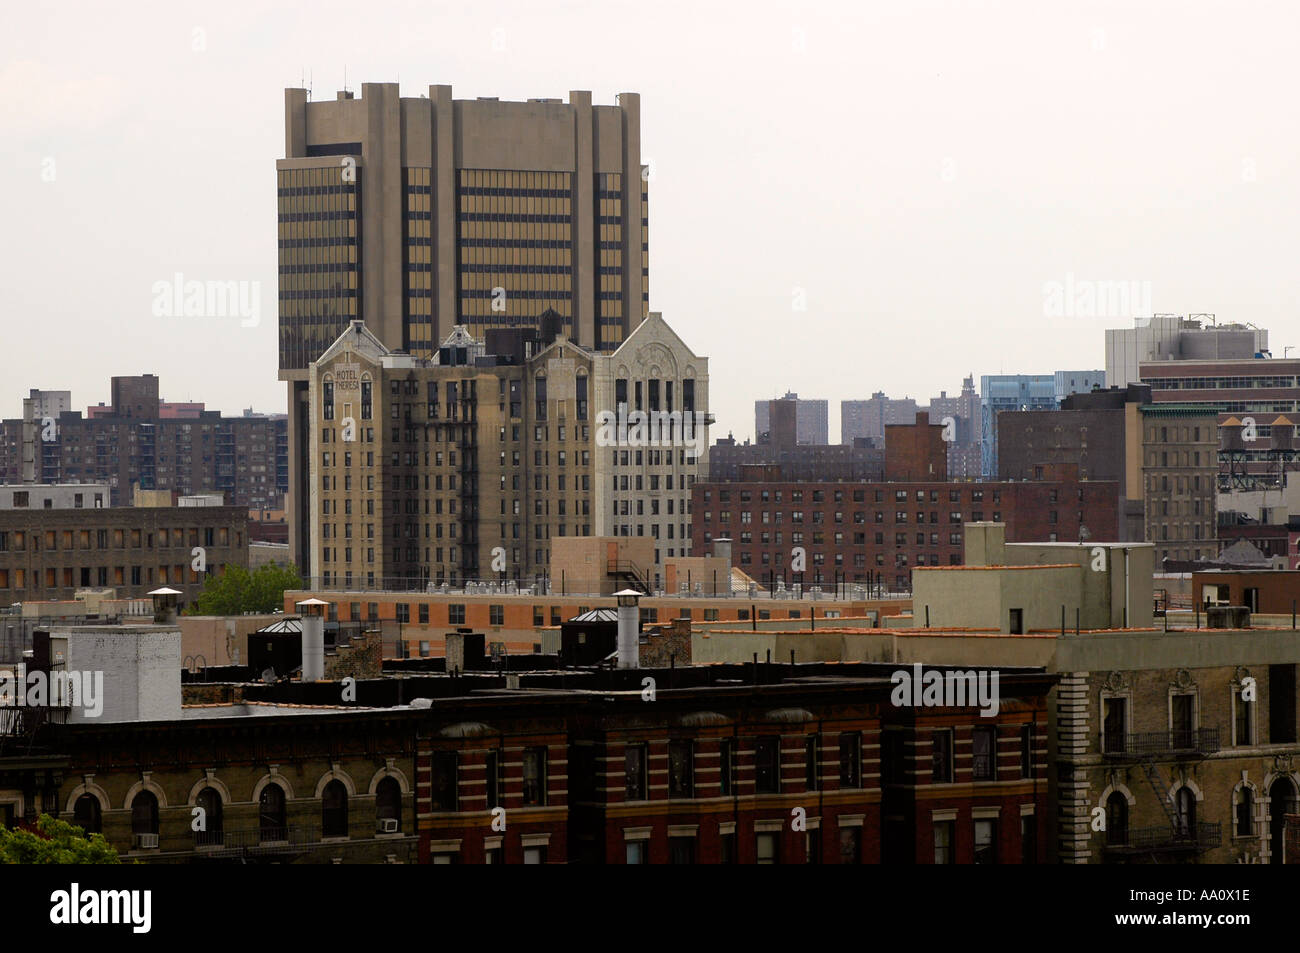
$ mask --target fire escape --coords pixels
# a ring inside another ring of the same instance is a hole
[[[1141,769],[1167,820],[1167,825],[1125,830],[1121,842],[1108,842],[1105,849],[1109,859],[1145,857],[1155,862],[1166,856],[1194,856],[1220,846],[1222,838],[1221,824],[1217,822],[1203,822],[1181,815],[1170,799],[1170,788],[1158,764],[1171,761],[1187,767],[1217,752],[1220,747],[1220,730],[1217,726],[1131,734],[1107,733],[1103,755],[1108,761],[1135,765]]]

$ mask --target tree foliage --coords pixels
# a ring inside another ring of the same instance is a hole
[[[209,576],[197,600],[186,612],[192,615],[237,615],[249,612],[275,612],[283,609],[283,597],[286,590],[303,588],[303,581],[296,566],[267,563],[252,572],[241,566],[228,566],[222,574]]]
[[[121,864],[116,850],[100,834],[94,833],[87,835],[82,828],[43,813],[38,819],[37,830],[19,829],[11,830],[0,828],[0,864]]]

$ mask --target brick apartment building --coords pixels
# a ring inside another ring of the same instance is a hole
[[[1099,541],[1119,539],[1119,483],[1106,480],[1080,480],[1075,466],[1046,467],[1033,482],[952,482],[945,479],[917,479],[929,473],[947,474],[946,451],[941,427],[920,413],[914,426],[890,426],[886,447],[886,471],[898,480],[855,484],[789,481],[777,466],[746,468],[740,481],[697,483],[692,490],[692,528],[694,552],[708,552],[714,539],[731,538],[734,563],[768,589],[778,584],[833,585],[843,582],[877,584],[896,590],[908,590],[913,566],[961,565],[964,523],[987,520],[1005,523],[1010,541],[1076,541],[1086,528],[1087,537]],[[805,569],[802,574],[792,569],[795,547],[804,549]]]
[[[1006,480],[1040,479],[1045,468],[1055,465],[1077,466],[1080,480],[1116,481],[1121,493],[1120,540],[1147,540],[1157,546],[1157,561],[1189,561],[1216,556],[1216,476],[1219,469],[1217,419],[1213,411],[1199,406],[1152,402],[1152,388],[1132,383],[1125,388],[1066,396],[1061,410],[1003,411],[998,415],[999,478]]]
[[[237,506],[125,507],[78,509],[0,509],[0,603],[40,600],[71,600],[78,589],[114,587],[122,598],[140,597],[163,585],[180,590],[183,603],[197,598],[207,573],[221,573],[228,566],[248,566],[247,510]],[[204,571],[195,570],[196,549],[202,549]]]
[[[1002,672],[1003,704],[995,718],[983,718],[974,708],[916,709],[892,706],[891,665],[786,666],[761,664],[700,669],[609,671],[567,677],[580,689],[528,698],[530,689],[554,685],[556,674],[523,675],[518,696],[436,700],[417,752],[421,860],[448,863],[516,862],[627,863],[1038,863],[1044,858],[1047,805],[1043,760],[1046,744],[1046,696],[1053,680],[1040,671]],[[654,702],[643,700],[642,680],[649,675],[658,683]],[[506,831],[492,830],[494,807],[505,808]]]
[[[282,508],[288,486],[287,421],[284,415],[251,415],[227,418],[216,411],[195,411],[181,417],[159,397],[158,377],[151,375],[111,378],[112,406],[88,415],[66,410],[44,418],[36,412],[50,407],[29,399],[24,402],[24,418],[0,421],[0,483],[104,483],[110,486],[113,506],[130,506],[133,486],[148,490],[170,490],[182,495],[222,491],[228,504],[251,508]]]

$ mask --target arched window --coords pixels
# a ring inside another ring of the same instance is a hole
[[[1240,837],[1248,837],[1253,835],[1253,819],[1254,807],[1252,790],[1244,786],[1238,793],[1235,808],[1235,834]]]
[[[322,793],[322,837],[348,837],[348,797],[346,788],[340,780],[334,779],[327,783]]]
[[[376,789],[376,805],[377,829],[383,833],[393,833],[401,831],[402,797],[400,786],[396,779],[390,776],[382,779]]]
[[[1175,802],[1179,837],[1196,838],[1196,798],[1194,793],[1189,787],[1185,786],[1178,790]]]
[[[1116,791],[1111,793],[1106,802],[1106,843],[1111,846],[1122,846],[1128,844],[1129,807],[1127,799],[1122,792]]]
[[[278,784],[268,783],[263,787],[259,799],[259,822],[260,840],[265,841],[276,841],[287,840],[286,808],[284,791]]]
[[[195,846],[221,845],[224,839],[223,812],[223,801],[218,791],[212,787],[203,787],[196,799],[196,805],[203,809],[203,829],[195,831]]]
[[[147,790],[142,790],[137,793],[132,802],[132,833],[136,835],[156,835],[159,831],[159,807],[157,797],[151,792]]]
[[[83,828],[88,833],[102,833],[102,817],[100,801],[93,794],[85,793],[78,798],[74,805],[74,812],[73,823]]]

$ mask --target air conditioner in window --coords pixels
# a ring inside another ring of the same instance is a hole
[[[134,834],[134,845],[136,849],[156,849],[159,845],[159,834]]]
[[[399,823],[397,819],[393,818],[382,818],[378,820],[377,831],[381,833],[397,833],[399,829]]]

